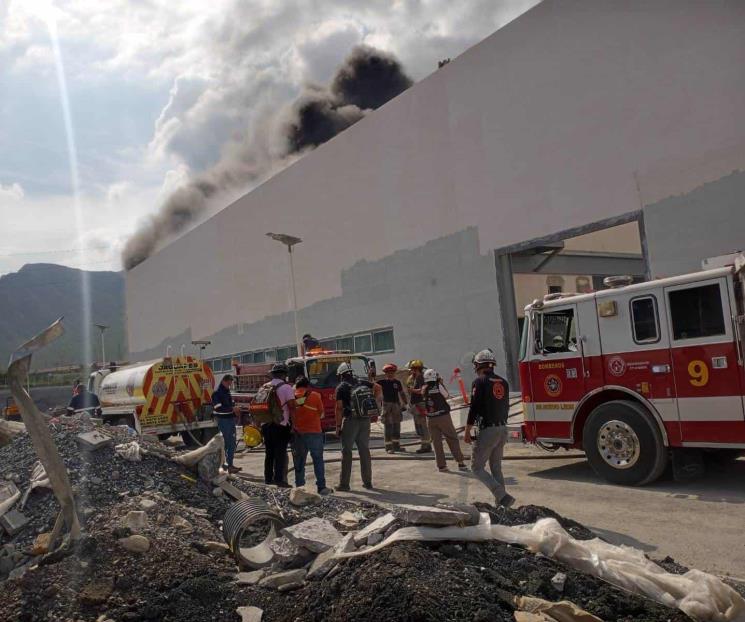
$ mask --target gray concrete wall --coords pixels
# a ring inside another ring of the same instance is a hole
[[[299,310],[300,329],[322,338],[374,328],[393,326],[396,352],[375,357],[379,364],[392,360],[402,365],[412,358],[422,358],[428,366],[436,367],[447,380],[455,366],[461,366],[468,376],[472,354],[486,346],[500,352],[502,343],[493,254],[480,252],[477,232],[473,228],[426,243],[417,249],[399,251],[377,261],[361,261],[341,273],[341,296],[323,300]],[[206,356],[287,345],[294,340],[293,319],[291,313],[282,313],[251,323],[239,323],[204,337],[213,341]],[[162,356],[169,344],[176,353],[182,344],[189,344],[193,336],[187,331],[164,340],[155,347],[138,353],[133,358],[141,360]],[[504,358],[498,366],[504,371]]]
[[[675,275],[700,270],[702,259],[745,250],[745,171],[735,171],[717,180],[705,183],[687,193],[666,198],[644,208],[644,226],[648,244],[650,272],[653,278]]]
[[[702,2],[698,0],[547,0],[131,270],[125,278],[130,352],[143,353],[174,334],[216,339],[213,354],[236,352],[239,342],[254,347],[292,342],[284,314],[289,307],[286,251],[264,234],[271,231],[300,235],[305,241],[297,247],[298,302],[303,311],[301,330],[326,334],[394,324],[402,359],[420,353],[442,366],[483,341],[500,345],[495,327],[481,317],[485,283],[469,281],[467,266],[476,266],[490,277],[495,273],[490,250],[635,212],[662,199],[692,190],[675,174],[660,186],[658,170],[678,158],[708,158],[726,148],[742,153],[745,142],[745,72],[745,2]],[[363,272],[378,265],[372,289],[359,290],[349,276]],[[417,264],[420,252],[434,261],[411,268],[396,259],[407,255]],[[395,274],[392,266],[412,272],[409,281]],[[696,185],[723,177],[706,173]],[[418,311],[423,320],[417,325],[410,316]],[[458,295],[475,292],[472,302]]]

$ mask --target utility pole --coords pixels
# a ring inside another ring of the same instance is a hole
[[[111,326],[100,324],[94,324],[100,330],[101,338],[102,363],[104,367],[106,364],[105,341],[104,332]]]
[[[297,355],[301,356],[302,352],[300,338],[296,292],[293,256],[293,246],[302,242],[301,238],[284,234],[270,233],[265,234],[269,237],[285,245],[287,248],[289,255],[291,290],[292,302],[294,318],[294,325],[295,339],[297,350]]]

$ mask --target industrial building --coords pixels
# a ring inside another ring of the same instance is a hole
[[[221,372],[235,356],[258,362],[293,354],[294,333],[286,249],[265,235],[270,230],[302,237],[294,252],[300,330],[320,338],[325,346],[371,353],[381,362],[422,358],[447,379],[455,366],[467,367],[473,352],[489,346],[499,353],[500,368],[514,378],[520,306],[535,293],[597,286],[601,276],[623,273],[645,278],[678,274],[700,268],[702,259],[745,247],[745,3],[736,1],[662,0],[546,0],[126,273],[127,319],[131,359],[143,361],[201,338],[212,341],[205,354]]]

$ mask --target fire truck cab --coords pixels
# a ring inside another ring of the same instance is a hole
[[[552,294],[527,306],[521,342],[520,375],[524,411],[523,438],[548,449],[583,448],[595,473],[614,483],[632,485],[650,484],[663,473],[671,456],[719,450],[734,455],[745,448],[743,341],[745,318],[743,306],[745,257],[740,254],[708,262],[709,270],[632,285],[630,278],[606,279],[609,289],[585,294]]]
[[[308,377],[312,389],[321,395],[324,407],[324,415],[321,422],[323,431],[333,431],[335,427],[335,389],[338,384],[337,369],[342,362],[349,363],[357,377],[366,379],[370,371],[374,369],[374,361],[367,356],[348,352],[317,349],[308,352],[303,356],[290,358],[286,362],[289,371],[288,381],[293,384],[299,376]],[[261,385],[268,381],[271,364],[257,365],[242,365],[236,363],[236,389],[233,394],[235,401],[243,410],[247,411],[252,398]]]

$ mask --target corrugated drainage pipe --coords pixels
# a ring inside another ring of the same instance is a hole
[[[237,502],[226,511],[223,522],[223,535],[233,554],[240,566],[259,569],[268,565],[273,561],[274,553],[268,545],[286,525],[278,512],[274,510],[261,498],[254,497]],[[250,531],[256,531],[260,534],[267,534],[251,537]],[[251,543],[247,547],[244,541],[248,539]],[[263,537],[257,545],[255,541]]]

